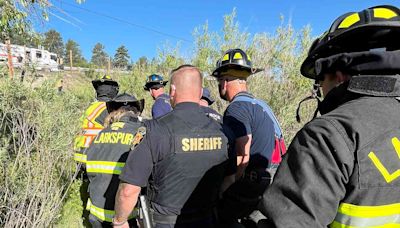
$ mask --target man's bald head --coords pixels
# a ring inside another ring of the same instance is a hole
[[[199,103],[202,93],[202,77],[201,73],[199,69],[191,65],[183,65],[172,71],[171,76],[171,84],[170,82],[171,90],[170,88],[171,104],[174,106],[179,103],[184,102],[190,102]]]

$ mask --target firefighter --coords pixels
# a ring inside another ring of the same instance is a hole
[[[197,227],[201,228],[214,227],[215,221],[213,210],[216,204],[219,192],[219,187],[227,170],[228,161],[227,139],[218,122],[206,116],[199,105],[202,91],[202,79],[200,71],[196,67],[185,65],[176,69],[172,72],[170,90],[171,100],[174,110],[160,118],[146,122],[146,134],[141,142],[129,155],[125,166],[120,176],[121,182],[116,199],[116,216],[114,220],[114,227],[125,227],[128,216],[135,205],[142,187],[147,186],[151,213],[156,228],[169,227]],[[139,132],[139,137],[143,137],[143,132]]]
[[[105,102],[114,98],[118,93],[119,87],[116,81],[112,80],[110,76],[106,75],[92,81],[92,84],[96,92],[97,100],[90,104],[90,105],[81,118],[81,133],[75,138],[74,151],[74,159],[78,164],[78,178],[83,179],[80,188],[80,195],[83,208],[87,205],[88,195],[88,181],[85,170],[84,165],[86,161],[86,151],[89,146],[98,133],[104,128],[104,122],[108,113]],[[89,213],[85,210],[83,210],[83,216],[82,216],[84,224],[88,225],[88,219]]]
[[[285,151],[282,132],[278,122],[270,107],[263,101],[254,97],[247,89],[247,85],[246,81],[249,76],[262,70],[253,68],[249,57],[242,49],[232,49],[225,52],[221,59],[217,63],[217,67],[212,74],[218,80],[219,86],[219,91],[221,98],[230,102],[224,114],[223,119],[224,126],[233,133],[231,141],[235,141],[233,147],[237,156],[237,163],[238,167],[236,175],[231,176],[231,186],[225,181],[224,188],[223,198],[219,208],[219,215],[225,226],[234,226],[240,218],[243,223],[253,224],[263,217],[256,209],[262,195],[264,191],[270,183],[283,154]]]
[[[273,184],[266,190],[260,209],[270,220],[269,227],[398,227],[400,223],[400,159],[400,106],[398,98],[400,93],[400,11],[397,7],[381,5],[369,8],[359,12],[350,12],[336,19],[326,33],[314,41],[307,57],[301,67],[302,75],[316,81],[322,88],[324,99],[318,106],[321,116],[308,123],[297,133],[276,173]]]
[[[119,181],[118,177],[124,165],[129,153],[131,147],[135,140],[135,133],[143,128],[138,118],[142,111],[144,106],[144,100],[138,100],[133,96],[125,93],[116,96],[113,100],[106,102],[108,112],[110,113],[106,119],[105,123],[105,127],[96,137],[87,151],[86,169],[89,180],[89,200],[87,205],[87,209],[90,213],[89,220],[93,227],[111,227],[112,219],[114,215],[114,205],[115,197],[118,187]],[[131,227],[136,227],[136,223],[135,219],[137,211],[136,210],[129,216]]]
[[[157,118],[164,115],[172,110],[172,108],[170,102],[170,98],[168,94],[165,94],[164,88],[168,82],[169,81],[164,81],[163,77],[159,75],[155,74],[151,74],[153,75],[148,76],[146,83],[144,86],[144,90],[149,91],[151,96],[155,101],[152,107],[152,115],[153,119]]]
[[[75,140],[75,153],[74,157],[75,161],[80,162],[85,162],[86,158],[84,151],[91,143],[96,136],[104,127],[104,123],[105,119],[108,114],[106,107],[106,101],[113,99],[117,95],[119,90],[119,86],[117,82],[111,79],[111,76],[106,75],[92,81],[92,84],[96,92],[96,101],[90,104],[90,105],[81,118],[81,122],[82,132]]]

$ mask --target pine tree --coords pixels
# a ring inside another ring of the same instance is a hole
[[[123,45],[119,46],[121,47],[118,47],[114,56],[114,60],[113,65],[118,68],[126,69],[128,65],[130,57],[128,53],[128,52],[127,48]]]
[[[103,44],[99,43],[97,43],[94,47],[92,51],[92,55],[91,62],[92,63],[99,67],[104,67],[108,64],[107,63],[109,57],[107,53],[104,51],[105,47]]]
[[[53,29],[50,30],[44,34],[44,38],[43,45],[45,49],[51,52],[55,53],[60,57],[64,55],[64,46],[62,38],[60,34],[60,33]]]
[[[79,44],[73,40],[69,39],[65,45],[65,52],[64,61],[67,66],[69,66],[70,62],[70,50],[72,50],[72,56],[73,66],[79,67],[83,67],[87,65],[87,63],[85,59],[83,57],[80,48]]]

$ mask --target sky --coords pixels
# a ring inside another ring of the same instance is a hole
[[[338,16],[351,11],[359,11],[372,6],[378,5],[389,4],[400,7],[400,0],[394,0],[381,1],[375,0],[267,0],[190,0],[186,1],[150,0],[141,1],[131,0],[87,0],[78,5],[74,0],[50,0],[53,5],[49,12],[49,22],[36,25],[36,30],[42,32],[53,29],[61,33],[64,41],[72,39],[79,43],[83,54],[86,59],[90,60],[93,47],[98,41],[104,45],[107,53],[112,56],[120,45],[126,45],[133,62],[142,56],[150,58],[157,56],[157,48],[162,47],[167,42],[173,45],[180,41],[183,52],[190,50],[193,46],[193,40],[192,33],[195,27],[201,26],[208,21],[210,31],[221,31],[223,23],[223,15],[230,14],[235,7],[238,21],[242,30],[246,30],[252,34],[264,32],[273,33],[281,23],[280,16],[284,17],[286,22],[290,20],[295,29],[300,29],[307,25],[311,25],[313,37],[322,34]]]

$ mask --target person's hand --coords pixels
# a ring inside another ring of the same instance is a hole
[[[113,227],[114,228],[129,228],[129,224],[127,220],[123,221],[119,221],[118,219],[114,218],[113,219],[112,223]]]

